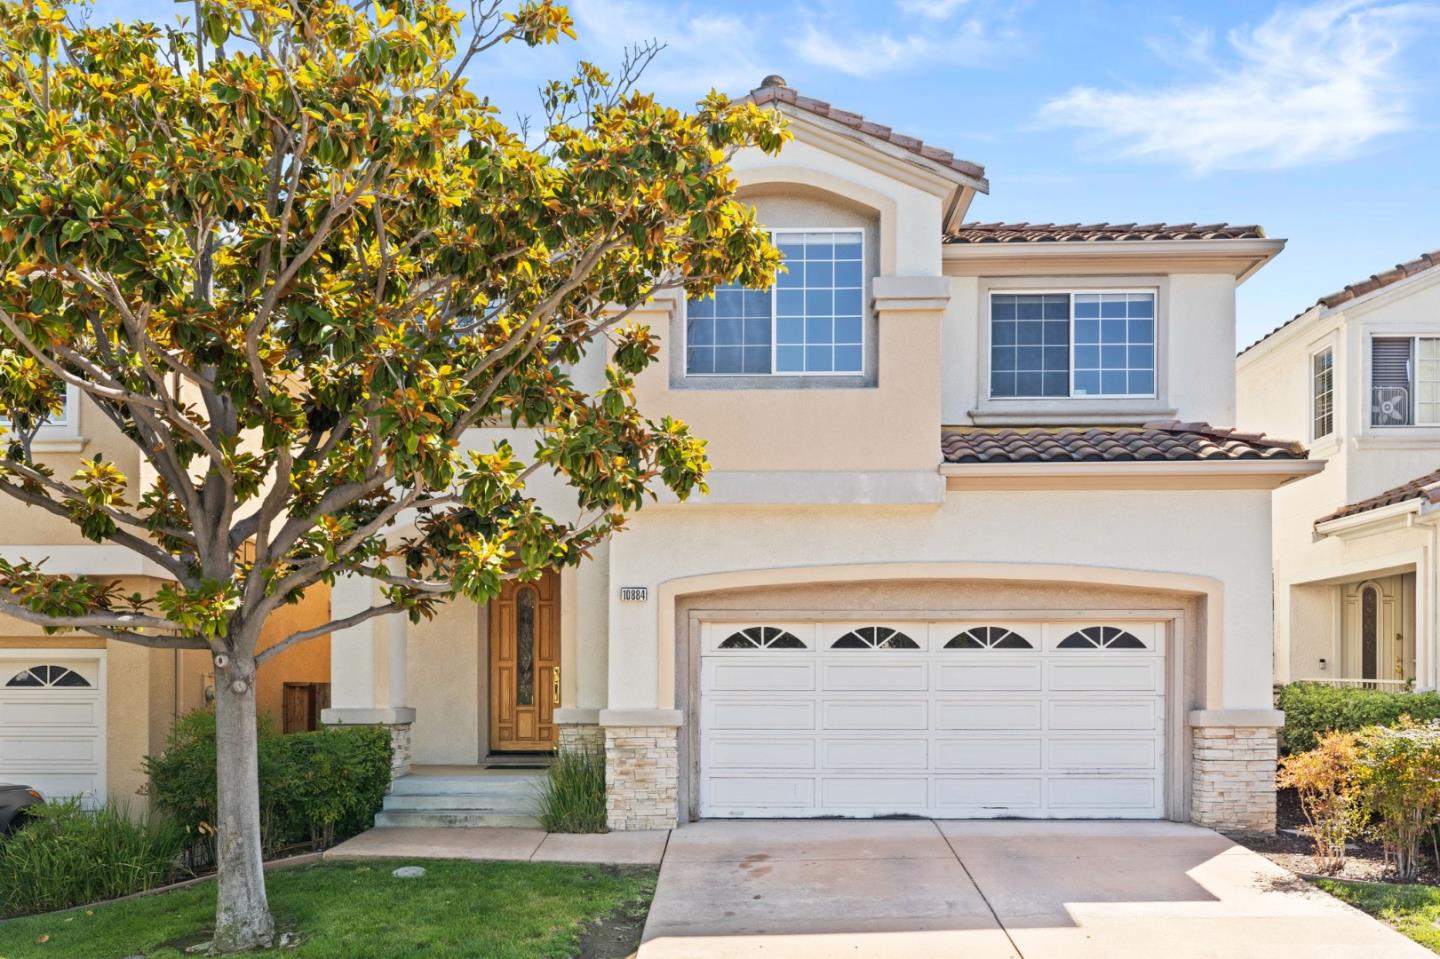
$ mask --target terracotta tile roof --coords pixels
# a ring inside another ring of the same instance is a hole
[[[1299,319],[1316,307],[1332,308],[1436,267],[1440,265],[1440,249],[1422,254],[1413,260],[1398,264],[1390,270],[1372,275],[1365,280],[1348,285],[1340,290],[1321,297],[1315,302],[1240,351],[1241,355],[1273,336]]]
[[[1317,525],[1322,523],[1421,498],[1431,504],[1440,502],[1440,470],[1436,470],[1405,483],[1382,492],[1374,496],[1344,506],[1316,521]]]
[[[1082,224],[972,222],[964,224],[944,237],[945,243],[1007,243],[1232,239],[1264,239],[1266,234],[1259,225],[1234,226],[1224,223],[1198,225],[1193,223],[1179,224],[1154,223],[1148,224],[1125,223],[1121,224],[1103,223]]]
[[[760,87],[750,92],[749,99],[758,105],[776,102],[786,104],[841,124],[857,131],[891,143],[915,154],[970,177],[983,180],[985,176],[984,166],[958,158],[950,151],[929,145],[918,139],[897,133],[892,128],[868,120],[859,114],[839,109],[825,101],[801,95],[795,90],[785,85],[783,78],[774,75],[764,78]]]
[[[1198,423],[1169,421],[1148,423],[1141,426],[997,428],[961,427],[942,430],[941,443],[944,462],[953,464],[1181,461],[1304,460],[1308,455],[1300,444]]]

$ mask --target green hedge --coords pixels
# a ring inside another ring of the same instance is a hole
[[[1315,748],[1319,734],[1332,730],[1355,731],[1370,725],[1392,726],[1405,714],[1420,722],[1440,718],[1440,694],[1433,692],[1395,692],[1358,688],[1338,688],[1312,683],[1294,683],[1281,687],[1276,707],[1285,712],[1284,747],[1287,753],[1303,752]]]
[[[276,735],[268,722],[260,722],[258,746],[262,839],[267,856],[297,844],[324,847],[370,828],[390,782],[390,734],[384,727],[361,726],[325,729],[317,732]],[[197,866],[213,860],[213,824],[217,821],[215,719],[212,711],[200,710],[177,719],[161,755],[146,758],[146,771],[151,779],[151,794],[159,808],[171,815],[195,838]]]
[[[146,890],[174,879],[189,841],[184,831],[168,820],[132,817],[126,808],[109,805],[89,811],[72,799],[29,808],[25,826],[10,837],[0,837],[0,917],[63,909]]]

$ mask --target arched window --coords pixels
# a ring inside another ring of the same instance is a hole
[[[919,649],[918,643],[907,635],[893,628],[881,626],[859,627],[839,637],[831,646],[835,649]]]
[[[88,688],[92,684],[79,674],[68,668],[58,665],[38,665],[11,676],[6,684],[7,688]]]
[[[1033,645],[1019,634],[1007,628],[999,626],[980,626],[964,630],[945,643],[944,649],[1034,649]]]
[[[751,626],[733,633],[720,643],[719,649],[806,649],[804,642],[791,633],[780,628],[768,626]]]
[[[1145,644],[1137,637],[1125,630],[1111,626],[1090,626],[1072,633],[1058,644],[1058,648],[1069,649],[1101,648],[1106,649],[1146,649]]]

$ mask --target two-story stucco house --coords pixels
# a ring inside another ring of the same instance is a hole
[[[1015,225],[966,222],[973,201],[989,189],[982,168],[768,79],[752,98],[789,116],[795,138],[777,158],[746,151],[733,160],[742,196],[772,231],[789,267],[768,291],[722,290],[711,300],[657,299],[643,311],[667,349],[638,385],[644,410],[679,416],[710,442],[710,495],[648,506],[590,563],[537,584],[513,586],[487,608],[456,602],[432,622],[377,621],[333,637],[331,723],[389,723],[416,766],[470,766],[563,743],[604,744],[613,828],[658,828],[697,818],[855,816],[1171,818],[1229,827],[1272,828],[1276,714],[1271,707],[1270,491],[1319,469],[1298,446],[1235,430],[1234,289],[1283,248],[1256,227]],[[334,615],[370,602],[369,585],[338,583]],[[594,355],[577,375],[599,381],[603,359]],[[477,431],[470,441],[487,448],[502,432]]]
[[[1244,423],[1305,440],[1312,459],[1327,463],[1321,475],[1277,489],[1273,499],[1277,681],[1318,680],[1344,685],[1390,688],[1437,687],[1437,550],[1440,540],[1440,338],[1440,250],[1330,294],[1241,353],[1237,362],[1238,407]]]

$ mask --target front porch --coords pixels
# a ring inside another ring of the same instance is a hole
[[[1290,587],[1292,681],[1317,683],[1337,687],[1401,691],[1417,685],[1417,577],[1414,569],[1398,571],[1380,570],[1338,581],[1298,584]]]
[[[450,765],[417,765],[394,779],[374,823],[378,827],[538,827],[535,811],[537,797],[543,786],[551,759],[547,756],[501,756],[487,763],[470,766]]]

